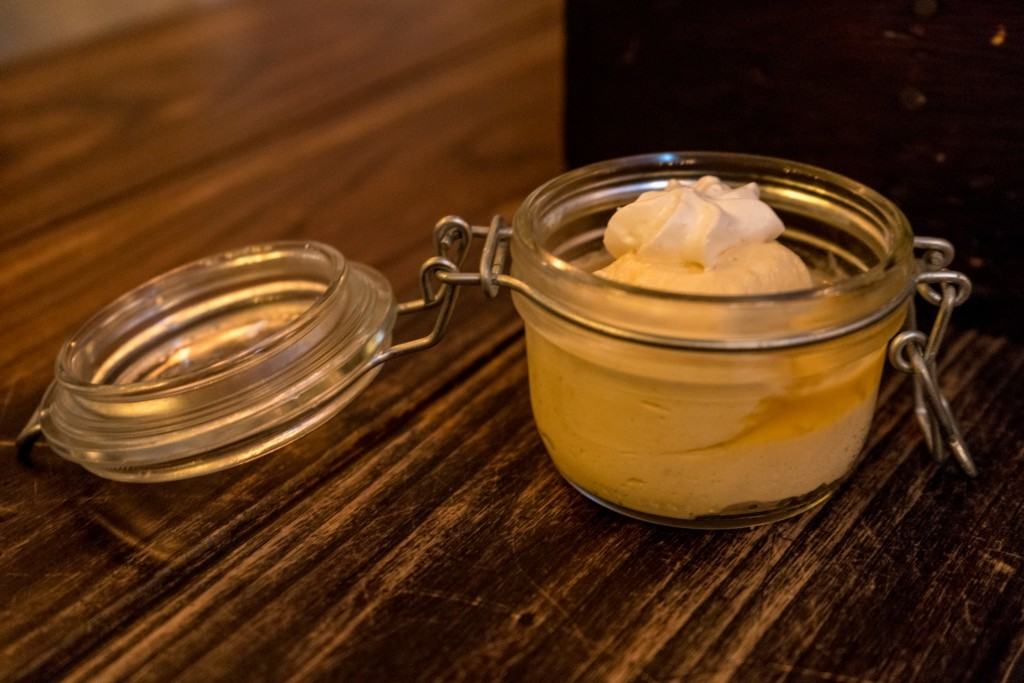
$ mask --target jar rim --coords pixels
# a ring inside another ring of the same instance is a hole
[[[545,182],[530,193],[517,210],[513,222],[515,237],[538,263],[565,279],[584,285],[667,301],[727,304],[746,304],[766,302],[798,302],[853,293],[871,286],[897,267],[899,254],[911,251],[913,240],[912,229],[904,213],[890,200],[868,186],[841,174],[816,166],[783,158],[741,153],[704,151],[676,151],[640,154],[603,160],[568,171]],[[625,170],[652,167],[688,169],[705,167],[708,174],[715,173],[715,167],[725,164],[744,164],[767,171],[837,185],[858,196],[885,215],[894,231],[895,239],[882,259],[865,270],[839,280],[807,288],[762,294],[692,294],[648,288],[598,276],[559,257],[538,243],[529,224],[533,217],[544,210],[547,203],[579,182]]]
[[[348,264],[341,252],[326,244],[314,241],[284,240],[243,247],[197,259],[157,275],[119,296],[88,318],[63,344],[56,358],[55,378],[58,383],[77,394],[97,398],[144,394],[154,398],[200,387],[232,373],[239,372],[260,361],[261,357],[281,346],[314,321],[340,290],[348,271]],[[244,349],[206,365],[169,377],[122,383],[85,381],[70,368],[70,360],[79,340],[85,333],[128,305],[146,291],[158,290],[186,274],[213,268],[219,265],[242,262],[277,252],[295,252],[314,255],[323,260],[334,275],[326,287],[301,313],[277,330]]]

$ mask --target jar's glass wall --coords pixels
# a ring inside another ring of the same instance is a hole
[[[576,316],[632,332],[711,346],[714,352],[631,342],[589,330],[517,296],[514,300],[526,324],[531,399],[538,428],[555,464],[570,483],[600,502],[638,517],[688,526],[739,526],[781,518],[824,500],[857,461],[871,421],[887,342],[902,324],[914,266],[909,225],[893,204],[854,182],[819,169],[774,159],[724,154],[646,156],[607,162],[566,174],[533,192],[514,219],[513,273]],[[703,297],[653,292],[601,279],[591,274],[610,260],[600,241],[610,213],[645,191],[662,187],[671,179],[693,180],[709,173],[733,184],[756,182],[788,227],[782,241],[801,256],[816,275],[813,290],[755,297]],[[771,350],[749,350],[766,341]]]

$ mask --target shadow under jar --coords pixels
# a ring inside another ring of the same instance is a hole
[[[421,266],[421,299],[398,303],[382,274],[316,242],[282,242],[249,247],[194,262],[147,282],[101,310],[64,344],[56,365],[56,376],[17,443],[24,454],[42,436],[55,452],[101,476],[128,481],[156,482],[209,474],[265,455],[311,431],[354,400],[389,359],[430,348],[443,337],[461,287],[480,287],[491,298],[507,287],[525,324],[531,402],[539,432],[555,466],[574,487],[602,505],[643,520],[693,528],[743,527],[784,518],[824,502],[856,464],[871,422],[886,350],[897,369],[914,374],[915,412],[936,460],[952,456],[969,476],[976,471],[938,384],[935,359],[953,308],[965,301],[971,285],[962,274],[947,270],[953,247],[940,239],[914,238],[905,217],[890,201],[850,179],[800,163],[747,155],[701,152],[654,154],[607,161],[564,174],[535,189],[518,211],[511,229],[499,215],[485,228],[449,215],[434,227],[435,254]],[[802,257],[816,279],[811,289],[758,296],[695,296],[647,290],[597,277],[592,272],[611,261],[601,239],[611,213],[647,191],[663,188],[671,180],[691,182],[712,174],[735,186],[753,181],[787,226],[780,240]],[[393,344],[392,329],[398,315],[433,313],[434,325],[426,336]],[[940,309],[930,335],[914,330],[912,296],[914,290]],[[462,269],[471,244],[478,237],[483,243],[477,272]]]

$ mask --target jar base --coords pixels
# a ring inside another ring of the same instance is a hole
[[[722,530],[750,528],[788,519],[821,506],[829,499],[837,488],[838,482],[823,486],[805,495],[791,499],[783,504],[765,509],[743,513],[712,515],[690,518],[676,518],[638,511],[618,505],[584,489],[560,472],[567,483],[589,500],[607,509],[637,520],[658,525],[678,528],[698,530]]]

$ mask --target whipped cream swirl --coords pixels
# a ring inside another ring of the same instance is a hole
[[[610,220],[604,235],[604,245],[616,259],[631,253],[644,262],[663,264],[697,264],[706,269],[713,269],[724,251],[739,245],[771,242],[784,232],[783,223],[771,208],[759,199],[759,189],[756,182],[733,188],[713,176],[704,176],[691,186],[672,179],[664,190],[642,193],[636,201],[617,210]]]

